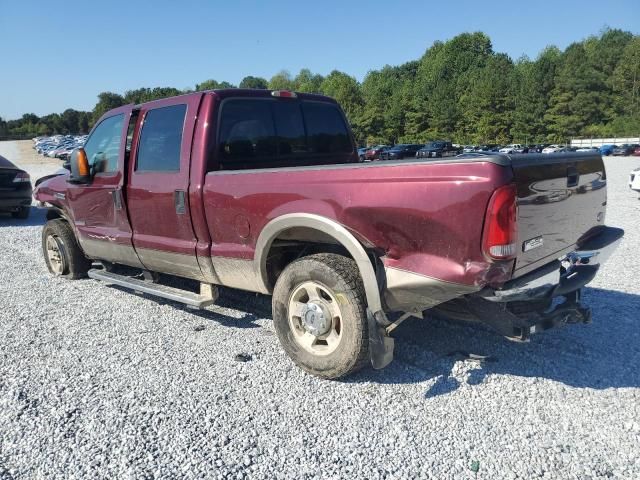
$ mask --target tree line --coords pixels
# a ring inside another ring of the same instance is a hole
[[[599,34],[571,44],[563,51],[554,46],[546,47],[534,60],[524,56],[514,61],[508,55],[494,51],[489,37],[482,32],[464,33],[444,42],[436,41],[419,59],[369,72],[361,83],[346,73],[335,70],[325,76],[303,69],[295,76],[283,70],[269,79],[247,76],[236,86],[243,88],[284,89],[328,95],[338,100],[347,115],[359,144],[422,142],[434,139],[450,139],[458,143],[557,142],[573,137],[640,136],[640,36],[617,29],[607,29]],[[91,113],[70,109],[41,117],[27,113],[17,120],[0,121],[0,135],[45,135],[57,133],[86,133],[100,116],[109,109],[130,103],[139,103],[189,92],[170,87],[133,89],[124,93],[103,92]],[[194,86],[196,91],[237,87],[227,81],[208,80]]]

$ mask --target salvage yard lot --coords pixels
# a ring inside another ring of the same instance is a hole
[[[195,312],[179,305],[129,293],[91,280],[67,281],[50,277],[40,253],[40,232],[45,216],[36,210],[26,222],[0,216],[0,283],[2,290],[0,317],[0,479],[21,478],[442,478],[640,478],[640,277],[637,260],[640,243],[640,200],[627,187],[628,172],[640,165],[640,158],[606,158],[609,185],[607,224],[626,229],[624,241],[584,294],[592,308],[595,322],[540,334],[524,345],[510,342],[483,329],[446,323],[432,319],[407,321],[397,332],[396,359],[385,371],[366,370],[342,381],[325,381],[310,376],[295,367],[280,348],[271,326],[269,298],[225,289],[218,305]],[[31,173],[33,180],[57,169],[61,163],[33,155],[29,142],[0,142],[0,153]],[[490,356],[484,363],[469,360],[464,352]]]

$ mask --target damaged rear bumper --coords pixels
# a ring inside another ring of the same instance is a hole
[[[489,301],[501,302],[524,301],[558,296],[566,294],[581,288],[593,280],[602,264],[603,265],[619,244],[624,234],[624,230],[612,227],[605,227],[601,233],[586,242],[577,249],[564,257],[548,264],[528,274],[508,282],[500,289],[485,288],[476,294]]]
[[[591,309],[581,303],[581,288],[593,280],[601,266],[618,246],[624,234],[624,230],[606,226],[599,235],[590,239],[574,251],[562,258],[521,277],[508,282],[500,289],[486,288],[467,297],[467,308],[482,321],[506,336],[523,340],[531,334],[557,326],[572,323],[585,323],[591,321]],[[550,307],[541,310],[534,307],[545,304],[545,300]],[[556,297],[564,297],[564,303],[552,302]],[[532,305],[531,309],[527,311],[527,305]]]

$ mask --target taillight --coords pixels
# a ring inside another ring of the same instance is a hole
[[[21,172],[17,173],[13,180],[13,183],[30,182],[30,177],[28,173],[24,172]]]
[[[515,258],[517,254],[517,204],[516,202],[517,194],[515,185],[510,184],[499,188],[495,190],[489,202],[486,214],[483,235],[483,250],[485,254],[491,258],[499,260],[506,260]]]

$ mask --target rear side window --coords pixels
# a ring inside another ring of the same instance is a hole
[[[137,156],[136,171],[176,172],[180,170],[180,153],[185,115],[187,106],[183,104],[154,109],[147,112],[145,116],[140,137]]]
[[[352,145],[349,133],[340,110],[334,104],[310,101],[258,99],[230,99],[223,103],[219,124],[218,159],[223,169],[262,168],[282,166],[315,165],[333,163],[345,163],[351,161]]]
[[[315,153],[347,153],[351,151],[351,142],[344,122],[338,110],[333,105],[316,102],[303,102],[302,107],[307,126],[307,132],[311,151]]]

